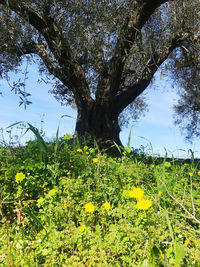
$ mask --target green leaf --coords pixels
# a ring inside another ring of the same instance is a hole
[[[42,223],[37,216],[29,211],[29,209],[28,209],[25,207],[24,206],[23,211],[29,215],[35,222],[43,228],[43,224]]]
[[[175,247],[175,258],[174,267],[179,267],[181,262],[183,259],[185,255],[185,249],[184,245],[182,245],[176,244]]]

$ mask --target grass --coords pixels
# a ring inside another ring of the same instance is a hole
[[[89,147],[85,144],[74,145],[70,135],[65,135],[62,139],[58,139],[58,132],[55,142],[45,142],[36,128],[28,124],[29,129],[36,133],[36,140],[27,142],[26,146],[10,147],[1,145],[0,150],[0,266],[135,266],[200,266],[200,200],[199,196],[200,184],[200,164],[192,158],[189,163],[166,158],[160,159],[151,158],[143,152],[131,152],[129,148],[125,148],[120,158],[112,157],[102,151],[100,153],[97,146]]]

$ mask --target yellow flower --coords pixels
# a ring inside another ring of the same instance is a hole
[[[83,225],[79,227],[78,226],[78,231],[79,233],[83,233],[85,231],[86,227],[87,226]]]
[[[161,167],[157,165],[156,168],[159,169]]]
[[[171,165],[171,163],[169,162],[165,162],[165,167],[170,167]]]
[[[162,254],[160,254],[160,256],[163,260],[164,259],[164,255]]]
[[[148,200],[143,199],[139,200],[135,207],[138,209],[142,210],[146,210],[150,208],[152,206],[152,202],[149,200]]]
[[[143,197],[144,193],[144,191],[140,188],[133,188],[129,193],[129,197],[133,198],[137,198],[135,199],[139,200]]]
[[[50,190],[48,194],[51,196],[53,196],[57,193],[56,189],[51,189],[53,190]]]
[[[89,155],[89,152],[87,151],[84,153],[87,155]]]
[[[184,243],[184,244],[186,247],[189,243],[190,242],[186,239]]]
[[[63,204],[64,208],[67,208],[67,204],[65,203]]]
[[[16,182],[20,182],[24,180],[25,179],[25,175],[21,172],[19,173],[17,173],[15,177]]]
[[[43,197],[42,197],[38,199],[37,202],[39,205],[39,206],[43,204],[45,200],[44,199]]]
[[[110,210],[111,208],[111,207],[110,203],[106,202],[102,205],[105,210]]]
[[[162,192],[160,190],[158,193],[159,198],[161,196]]]
[[[77,152],[82,153],[82,149],[78,148],[77,151]]]
[[[88,212],[93,213],[95,209],[95,206],[91,203],[87,203],[87,205],[86,203],[84,207],[86,212]]]
[[[98,158],[93,158],[93,162],[96,163],[98,163]]]
[[[129,147],[125,147],[124,149],[126,153],[130,154],[131,153],[131,149]]]
[[[152,163],[151,168],[154,168],[156,166],[153,164]]]
[[[193,176],[193,173],[191,172],[187,173],[190,175],[188,176]]]
[[[199,177],[200,175],[200,171],[199,170],[197,174],[198,174]]]

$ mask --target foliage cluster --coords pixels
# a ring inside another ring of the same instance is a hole
[[[11,150],[7,147],[0,147],[0,266],[144,266],[200,266],[200,245],[199,241],[200,229],[200,201],[198,193],[200,189],[200,167],[193,162],[189,164],[180,163],[175,160],[169,162],[164,159],[162,163],[158,164],[153,160],[149,161],[147,156],[142,156],[127,148],[123,150],[121,157],[115,158],[98,151],[98,146],[89,147],[85,144],[74,145],[70,135],[66,135],[59,141],[45,143],[45,150],[40,144],[38,140],[30,141],[24,147],[17,147]]]

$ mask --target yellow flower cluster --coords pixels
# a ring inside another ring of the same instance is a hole
[[[56,189],[53,189],[49,191],[48,194],[48,195],[53,196],[57,193]]]
[[[77,152],[82,153],[82,149],[78,148],[77,151]]]
[[[144,191],[140,188],[138,188],[134,187],[130,192],[129,190],[129,197],[134,198],[138,201],[135,207],[138,209],[142,210],[146,210],[150,208],[152,206],[152,202],[149,200],[142,199],[144,195]]]
[[[86,204],[85,204],[84,208],[86,212],[93,213],[95,210],[95,206],[90,202]],[[110,210],[111,208],[111,207],[110,203],[106,202],[101,206],[106,210]]]
[[[93,158],[93,162],[96,163],[98,163],[98,158]]]
[[[135,187],[129,192],[129,196],[132,198],[137,198],[135,199],[140,200],[143,196],[144,195],[144,191],[140,188],[135,188]]]
[[[40,197],[37,201],[37,203],[39,206],[44,204],[45,199],[42,197]]]
[[[93,213],[95,210],[95,206],[91,203],[87,203],[87,205],[86,203],[84,207],[86,212]]]
[[[25,175],[21,172],[19,173],[17,173],[15,177],[16,182],[20,182],[24,180],[25,179]]]
[[[131,153],[131,149],[129,147],[125,147],[124,149],[126,153],[130,154]]]
[[[83,233],[86,229],[86,227],[87,226],[83,225],[78,227],[78,231],[79,233]]]
[[[110,210],[111,208],[111,207],[110,203],[106,202],[102,205],[105,210]]]
[[[171,163],[169,162],[165,162],[165,167],[171,167]]]
[[[138,209],[143,210],[147,210],[148,209],[152,206],[152,202],[149,200],[142,199],[138,201],[135,207]]]

